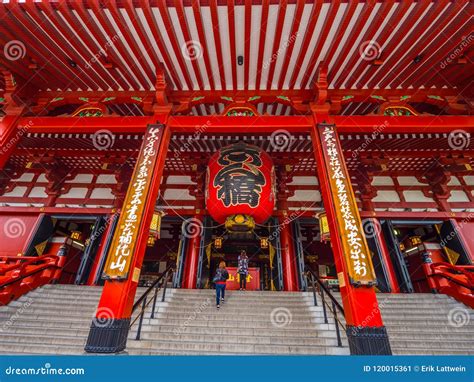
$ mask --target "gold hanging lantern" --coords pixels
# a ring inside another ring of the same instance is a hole
[[[153,214],[150,226],[149,235],[147,242],[147,246],[152,247],[155,245],[156,240],[160,238],[161,223],[162,219],[162,217],[166,214],[162,211],[155,211]]]
[[[320,241],[324,242],[329,241],[330,241],[330,233],[328,221],[326,213],[322,213],[316,214],[316,218],[317,218],[319,222],[320,234]]]
[[[260,247],[263,249],[267,249],[269,245],[268,238],[261,238],[260,241]]]
[[[222,244],[223,240],[222,237],[216,237],[214,241],[214,246],[216,249],[220,249],[222,248]]]

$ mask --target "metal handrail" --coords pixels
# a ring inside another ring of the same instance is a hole
[[[318,291],[321,297],[323,311],[324,321],[325,324],[329,324],[327,312],[327,308],[331,312],[334,318],[337,340],[338,347],[342,347],[342,342],[339,325],[346,331],[346,327],[343,322],[339,319],[338,312],[345,318],[344,310],[343,308],[329,290],[314,272],[307,268],[305,275],[305,277],[310,279],[313,292],[313,297],[314,305],[318,307],[318,303],[316,293],[316,289]],[[326,301],[325,295],[327,295],[331,301],[331,304]],[[315,285],[315,281],[318,283],[318,289]]]
[[[167,286],[170,276],[174,271],[173,267],[171,264],[152,284],[140,297],[134,304],[132,310],[132,314],[141,305],[140,312],[131,323],[129,327],[131,328],[138,319],[139,321],[136,337],[135,340],[140,340],[141,332],[144,316],[145,311],[148,306],[153,302],[152,312],[151,313],[150,318],[155,318],[155,311],[158,293],[162,286],[163,288],[163,292],[161,302],[165,301]],[[153,298],[147,301],[147,297],[154,289],[154,294]]]

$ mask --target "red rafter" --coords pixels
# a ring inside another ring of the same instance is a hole
[[[188,26],[187,21],[183,7],[183,6],[180,0],[175,0],[174,3],[183,36],[186,43],[188,43],[192,41]],[[191,61],[195,74],[198,83],[199,89],[204,90],[204,85],[197,59],[192,58]]]
[[[259,43],[257,64],[256,73],[256,77],[255,88],[258,89],[260,88],[262,68],[263,68],[263,59],[264,55],[265,43],[267,31],[268,22],[269,6],[269,0],[263,0],[262,3],[261,27],[260,29],[261,31]]]
[[[278,16],[277,21],[277,25],[273,42],[273,46],[271,51],[270,60],[270,65],[268,73],[266,89],[271,89],[272,87],[273,78],[277,59],[272,57],[277,56],[280,45],[283,28],[286,12],[287,4],[287,0],[282,0],[279,6]]]
[[[237,90],[237,79],[236,56],[236,42],[235,23],[235,19],[234,0],[227,0],[228,16],[229,41],[230,45],[230,56],[231,61],[230,66],[232,74],[233,88]]]
[[[328,74],[328,78],[330,83],[335,80],[336,80],[335,75],[336,76],[344,61],[349,54],[367,21],[372,13],[375,2],[375,0],[368,0],[364,5],[362,10],[358,17],[356,22],[353,27],[349,36],[339,54],[335,62],[331,66],[331,68]],[[358,48],[356,49],[353,54],[359,54]]]
[[[374,37],[377,32],[390,11],[391,10],[395,0],[391,0],[384,2],[377,12],[377,14],[372,21],[369,27],[366,31],[361,41],[374,41]],[[335,88],[339,88],[342,84],[347,84],[343,87],[347,88],[351,88],[346,82],[352,82],[356,79],[354,75],[350,78],[347,77],[361,57],[358,53],[358,49],[345,65],[341,74],[334,86]],[[364,68],[371,64],[366,60],[362,60],[362,62],[358,65]]]
[[[417,23],[430,3],[426,1],[427,2],[419,2],[416,4],[414,9],[399,28],[396,34],[391,38],[390,43],[383,49],[387,52],[393,52],[406,35],[408,30]],[[387,72],[391,70],[390,66],[386,66],[386,61],[382,66],[378,67],[378,70],[373,78],[369,82],[368,87],[375,87]]]
[[[145,18],[150,28],[150,30],[161,53],[165,64],[176,87],[181,90],[183,87],[180,79],[175,69],[175,65],[173,61],[172,61],[164,43],[162,35],[160,32],[155,19],[153,15],[150,7],[150,3],[146,0],[140,0],[140,4],[142,8]]]
[[[407,0],[402,2],[398,4],[396,11],[392,15],[390,19],[386,25],[389,26],[384,28],[377,38],[377,41],[380,47],[384,46],[385,43],[391,34],[393,30],[392,26],[397,26],[408,11],[410,7],[414,0]],[[363,70],[363,68],[360,64],[353,74],[352,79],[350,79],[347,86],[351,88],[355,80],[357,80],[356,85],[358,89],[362,88],[366,81],[377,71],[379,67],[373,65],[368,67],[368,68],[364,73],[361,78],[359,78]],[[382,50],[381,54],[383,59],[384,53]]]
[[[215,89],[215,85],[214,76],[210,59],[206,36],[204,31],[202,18],[201,15],[201,10],[199,5],[197,1],[193,1],[192,6],[193,12],[200,43],[203,49],[203,55],[205,66],[206,72],[208,77],[211,90]]]
[[[94,40],[88,37],[88,31],[83,35],[90,40],[89,47],[93,53],[102,51],[102,48],[107,42],[103,34],[87,12],[83,4],[76,2],[70,5],[76,12],[78,16],[75,15],[65,2],[59,2],[58,6],[64,16],[69,16],[70,20],[73,21],[78,30],[83,29],[82,25],[79,20],[79,17],[88,28],[99,45],[98,47]],[[127,90],[130,86],[137,89],[140,87],[137,81],[133,78],[116,53],[112,48],[106,51],[107,57],[110,57],[116,72],[130,84],[123,87]]]
[[[301,18],[304,10],[305,2],[299,0],[296,5],[296,9],[290,34],[290,38],[295,37],[294,41],[289,45],[285,54],[285,59],[281,69],[280,78],[278,82],[278,89],[282,89],[287,72],[289,67],[289,63],[295,46],[296,40],[296,35],[298,32],[301,22]]]
[[[430,78],[439,71],[434,68],[440,68],[440,62],[448,56],[460,43],[463,36],[472,32],[472,25],[470,25],[469,21],[472,17],[472,11],[470,14],[466,12],[467,13],[461,13],[449,27],[450,39],[446,41],[438,51],[432,56],[428,57],[430,64],[419,70],[415,70],[402,84],[402,87],[410,86],[408,84],[418,87]],[[412,78],[416,80],[410,82]],[[450,87],[455,87],[452,83]],[[456,33],[453,32],[458,29]],[[461,25],[460,29],[457,28]],[[439,47],[439,44],[435,46]]]
[[[105,44],[110,44],[110,41],[114,41],[112,48],[116,48],[120,55],[127,64],[130,69],[138,68],[138,63],[131,57],[122,41],[122,39],[120,38],[113,40],[118,34],[115,30],[106,14],[105,14],[97,1],[93,0],[86,0],[88,4],[94,12],[94,14],[99,21],[101,25],[107,36]],[[141,87],[145,89],[148,88],[148,83],[146,78],[139,69],[133,72],[137,78],[140,82]]]
[[[309,45],[311,41],[317,21],[321,11],[323,0],[315,0],[311,13],[309,21],[298,57],[293,69],[293,73],[289,85],[290,89],[294,88],[300,69],[301,71],[302,64],[307,53]]]
[[[412,61],[420,51],[420,46],[422,50],[426,45],[422,44],[423,40],[418,44],[416,46],[419,51],[413,51],[413,48],[420,35],[426,31],[426,30],[432,23],[443,11],[446,4],[446,0],[442,0],[432,6],[431,8],[421,21],[417,23],[416,27],[412,31],[407,39],[403,43],[404,46],[412,47],[409,52],[407,59]],[[399,66],[394,65],[399,62],[401,54],[399,56],[395,55],[390,59],[388,63],[384,63],[386,68],[390,68],[390,72],[397,73],[397,77],[402,75],[395,71]],[[386,78],[379,82],[379,86],[384,88],[385,87],[393,82],[397,83],[397,78]],[[405,53],[405,51],[400,53]]]
[[[65,19],[69,25],[67,25],[67,29],[75,29],[76,32],[81,30],[85,32],[80,34],[81,42],[88,49],[87,53],[91,52],[94,53],[100,51],[100,48],[89,35],[89,31],[84,29],[78,20],[76,16],[71,10],[71,8],[67,6],[65,2],[59,2],[58,5],[57,12],[61,11],[61,14]],[[106,73],[112,79],[112,83],[116,82],[123,89],[128,89],[130,85],[127,82],[124,77],[121,73],[117,66],[114,66],[113,71],[116,75],[111,75],[113,74],[106,70],[102,71]],[[101,65],[90,62],[89,65],[94,68],[96,66],[101,67]],[[50,3],[48,3],[48,7],[52,12],[52,7]],[[61,19],[57,16],[58,21]],[[103,62],[99,60],[97,61]]]
[[[170,42],[174,50],[180,67],[188,87],[191,91],[194,88],[188,69],[182,57],[182,51],[180,46],[179,46],[175,31],[171,23],[168,10],[164,0],[159,0],[157,4]]]
[[[334,20],[337,14],[340,4],[340,0],[334,0],[331,4],[327,14],[321,31],[319,34],[315,48],[311,57],[309,61],[305,72],[301,81],[300,87],[305,88],[307,87],[312,74],[315,67],[317,63],[318,58],[321,53],[322,49],[327,38],[331,28]]]
[[[37,24],[42,25],[42,27],[56,44],[70,53],[70,57],[76,62],[84,77],[90,76],[95,83],[99,85],[101,89],[107,89],[111,86],[103,79],[107,77],[107,72],[101,70],[101,66],[97,69],[100,74],[90,75],[95,71],[89,70],[87,74],[84,70],[88,64],[87,60],[81,55],[77,53],[81,50],[72,42],[75,40],[77,41],[77,37],[68,30],[61,19],[58,16],[56,11],[52,8],[50,3],[37,3],[37,4],[49,18],[49,22],[40,12],[37,12],[36,6],[31,2],[27,2],[26,6],[32,16]],[[54,28],[49,26],[50,21],[63,35],[58,34]],[[68,40],[64,39],[61,35],[70,36]]]
[[[215,44],[218,63],[218,67],[221,85],[222,90],[226,90],[226,82],[224,68],[224,62],[221,43],[219,26],[219,22],[217,8],[217,0],[210,0],[210,7],[212,23],[214,39]]]
[[[250,54],[251,34],[251,30],[252,24],[251,26],[252,8],[252,0],[245,0],[245,27],[244,42],[245,46],[244,55],[244,89],[248,90],[249,86],[250,62]]]
[[[31,23],[28,17],[24,11],[20,9],[19,4],[15,1],[4,5],[8,6],[11,13],[22,27],[26,29],[26,33],[22,32],[16,24],[17,24],[13,19],[9,26],[15,31],[13,35],[21,36],[28,46],[33,46],[46,51],[40,55],[45,58],[45,61],[54,65],[55,69],[61,72],[64,76],[70,80],[67,87],[71,87],[71,84],[77,88],[82,88],[87,89],[88,87],[71,69],[66,57],[62,54],[58,53],[57,48],[53,49],[54,48],[45,38],[44,33]],[[37,41],[31,40],[28,36],[28,30],[32,30],[35,31],[35,38]],[[41,42],[41,47],[37,42]]]

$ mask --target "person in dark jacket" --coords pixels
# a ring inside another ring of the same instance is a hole
[[[221,261],[215,275],[213,280],[215,284],[216,294],[216,306],[219,310],[220,306],[220,301],[222,298],[222,302],[224,302],[225,294],[226,282],[229,277],[229,273],[226,269],[226,265],[224,261]]]
[[[248,273],[248,258],[245,250],[242,250],[240,255],[238,258],[238,270],[240,282],[240,290],[246,290],[246,286]]]

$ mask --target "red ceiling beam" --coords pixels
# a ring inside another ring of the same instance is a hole
[[[198,130],[204,134],[209,133],[235,133],[239,134],[252,133],[265,133],[270,134],[276,130],[283,129],[291,133],[307,132],[313,123],[311,116],[304,116],[267,116],[245,117],[207,116],[200,117],[192,116],[174,116],[169,118],[168,124],[174,132],[194,133]],[[370,116],[329,116],[330,120],[335,123],[340,133],[371,133],[375,131],[381,132],[380,127],[383,126],[382,134],[397,133],[448,133],[455,129],[461,129],[474,134],[474,116],[427,116],[405,117]],[[28,132],[55,133],[92,133],[103,128],[115,133],[143,133],[147,125],[156,122],[153,116],[146,117],[112,117],[90,118],[60,117],[27,117],[20,119],[19,126],[27,128]]]

